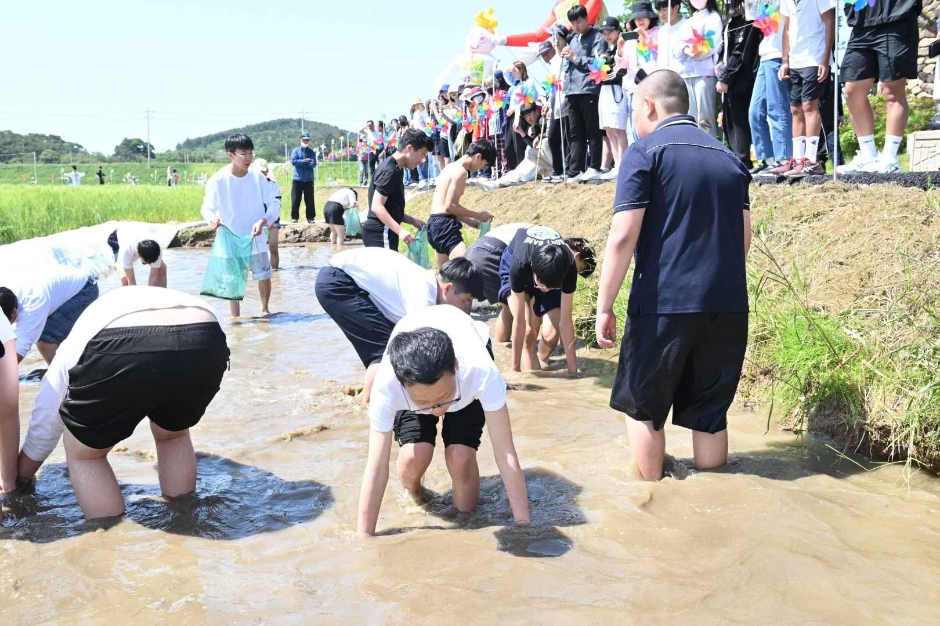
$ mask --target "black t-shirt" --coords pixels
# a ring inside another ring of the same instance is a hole
[[[566,246],[563,237],[553,228],[544,226],[534,225],[528,228],[519,230],[510,245],[512,249],[512,263],[510,269],[510,283],[513,293],[523,293],[536,288],[531,262],[536,251],[543,246],[554,245]],[[572,254],[570,268],[564,279],[561,291],[567,294],[571,294],[575,292],[577,284],[577,267]]]
[[[405,214],[404,173],[393,157],[387,157],[375,170],[369,190],[368,196],[369,208],[368,219],[380,221],[371,210],[374,195],[376,191],[387,197],[385,204],[386,210],[396,223],[401,223]]]

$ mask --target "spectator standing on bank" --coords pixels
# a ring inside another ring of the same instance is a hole
[[[615,17],[609,16],[602,21],[599,28],[607,45],[604,58],[611,71],[609,78],[602,82],[599,98],[599,119],[601,127],[605,130],[614,164],[613,168],[600,177],[604,180],[616,180],[622,157],[627,148],[626,122],[627,114],[627,97],[623,88],[624,77],[627,73],[628,62],[622,57],[626,42],[621,38],[622,30],[619,20]]]
[[[634,122],[640,139],[626,154],[617,184],[613,218],[598,292],[596,338],[602,348],[614,348],[619,331],[612,307],[636,252],[636,263],[619,363],[610,402],[613,409],[626,413],[629,439],[634,459],[644,480],[662,479],[666,440],[663,428],[671,409],[674,424],[692,430],[695,467],[700,471],[720,467],[727,461],[727,412],[735,395],[743,364],[748,334],[748,303],[745,262],[750,243],[749,185],[751,178],[741,160],[697,125],[693,117],[684,114],[690,106],[685,81],[675,72],[664,70],[653,73],[638,86],[635,96]]]
[[[779,24],[779,8],[774,14],[770,14],[771,19],[776,14],[776,21],[770,33],[764,35],[758,47],[759,63],[751,99],[749,113],[749,121],[755,154],[758,161],[750,173],[758,174],[768,169],[774,169],[790,159],[792,155],[791,143],[792,125],[789,109],[789,83],[780,79],[779,72],[782,61],[782,28]],[[767,12],[779,5],[775,0],[759,0],[761,8]],[[752,30],[752,37],[757,37],[757,32]]]
[[[100,185],[104,185],[105,183],[105,176],[106,176],[102,168],[102,166],[99,166],[96,172],[96,176],[98,179]]]
[[[544,110],[546,115],[550,120],[548,135],[549,146],[552,157],[552,172],[548,182],[556,183],[562,181],[565,173],[565,156],[570,152],[569,137],[570,139],[569,108],[564,91],[560,85],[550,92]],[[551,39],[553,52],[548,62],[550,74],[560,83],[563,75],[562,66],[564,60],[560,55],[561,51],[567,46],[567,38],[571,31],[563,26],[558,26],[553,30]]]
[[[309,146],[311,137],[309,133],[303,132],[300,137],[300,145],[294,149],[291,155],[291,163],[293,167],[293,178],[291,194],[291,223],[298,223],[300,203],[302,196],[305,206],[305,214],[307,223],[313,223],[315,219],[314,175],[317,164],[317,155]]]
[[[598,98],[601,86],[589,77],[591,60],[605,53],[607,45],[599,31],[591,26],[587,19],[587,10],[579,4],[568,11],[567,16],[575,33],[568,46],[562,50],[561,56],[565,59],[565,91],[570,108],[571,136],[571,151],[568,157],[567,170],[569,179],[578,182],[599,179],[603,144],[598,115]],[[589,166],[585,171],[586,147],[590,152]]]
[[[722,46],[724,26],[718,8],[716,0],[690,0],[695,12],[685,22],[681,37],[682,53],[684,57],[683,69],[680,73],[686,83],[690,97],[690,105],[689,114],[694,116],[701,127],[714,137],[718,135],[717,121],[716,66]]]
[[[751,132],[749,124],[749,110],[758,64],[758,50],[761,34],[745,17],[744,0],[733,0],[726,4],[729,36],[729,49],[725,66],[718,79],[717,90],[722,96],[722,113],[724,133],[732,150],[749,169],[753,166],[750,157],[751,147]]]

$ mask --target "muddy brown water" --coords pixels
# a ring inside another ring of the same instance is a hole
[[[274,282],[273,319],[224,323],[232,352],[232,369],[193,438],[200,455],[197,495],[169,504],[159,498],[150,433],[144,425],[110,457],[128,502],[128,516],[109,526],[84,523],[67,479],[60,445],[30,492],[5,498],[0,533],[0,623],[489,623],[497,620],[518,623],[936,623],[940,617],[940,481],[920,473],[905,481],[898,466],[876,468],[835,455],[823,442],[765,430],[766,417],[741,412],[731,418],[731,462],[723,472],[697,473],[690,469],[691,436],[669,427],[669,476],[657,485],[640,482],[633,473],[622,418],[607,408],[608,389],[600,378],[560,379],[553,375],[510,376],[510,406],[516,445],[527,476],[534,527],[515,530],[486,437],[481,447],[482,505],[473,516],[454,516],[448,504],[449,483],[442,455],[436,456],[425,483],[436,495],[423,507],[403,496],[393,474],[379,521],[381,536],[364,541],[355,536],[356,509],[368,434],[366,411],[343,388],[360,381],[362,370],[349,344],[316,303],[313,281],[332,253],[323,245],[285,249]],[[170,286],[196,294],[208,252],[168,250]],[[21,407],[24,428],[39,385],[23,384]],[[586,354],[583,365],[591,373],[606,354]],[[242,311],[257,313],[257,297],[251,293]],[[102,279],[104,290],[116,287],[114,275]],[[32,356],[20,373],[40,365]],[[508,355],[502,347],[496,357],[504,366]]]

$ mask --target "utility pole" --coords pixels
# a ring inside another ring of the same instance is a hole
[[[303,134],[304,130],[304,125],[305,111],[306,110],[302,109],[301,114],[301,131]]]
[[[147,153],[147,157],[148,171],[150,167],[150,154],[151,150],[150,135],[150,123],[151,111],[148,104],[148,107],[146,111],[147,127],[147,144],[145,148]]]

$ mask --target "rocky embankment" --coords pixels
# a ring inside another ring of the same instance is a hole
[[[319,243],[328,242],[330,231],[328,226],[322,223],[304,224],[283,224],[279,231],[279,241],[281,245],[312,243]],[[182,229],[171,243],[169,247],[182,247],[205,248],[212,246],[216,233],[206,225]]]

